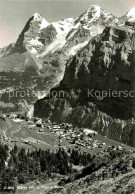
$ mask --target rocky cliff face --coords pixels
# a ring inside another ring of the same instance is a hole
[[[134,41],[135,43],[135,34],[134,29],[123,27],[107,27],[100,36],[99,34],[91,40],[89,42],[80,52],[67,62],[65,73],[63,78],[58,87],[52,89],[48,97],[35,103],[35,115],[41,117],[47,117],[58,122],[70,122],[77,126],[87,127],[99,132],[101,134],[106,135],[110,138],[126,143],[132,146],[135,146],[134,136],[135,134],[135,129],[134,120],[129,120],[134,117],[134,98],[132,95],[134,91],[134,70],[135,48]],[[115,92],[115,96],[111,95],[114,90]],[[102,91],[106,92],[104,97]]]
[[[63,89],[67,89],[71,88],[76,89],[81,88],[84,94],[80,95],[82,101],[87,101],[91,98],[97,105],[102,111],[102,107],[110,115],[124,119],[130,118],[134,116],[134,99],[129,96],[126,98],[123,94],[119,95],[119,94],[114,97],[108,95],[107,93],[107,97],[98,96],[102,99],[100,99],[95,95],[97,90],[101,92],[104,91],[117,91],[117,93],[120,91],[128,91],[129,93],[134,90],[134,69],[135,47],[134,43],[135,35],[134,31],[126,30],[121,28],[111,27],[107,27],[102,34],[93,38],[83,50],[67,63],[67,66],[64,77],[59,86],[59,88]],[[122,111],[123,106],[127,109],[126,114]],[[93,91],[91,96],[88,92],[88,89]],[[116,104],[119,100],[119,106]]]

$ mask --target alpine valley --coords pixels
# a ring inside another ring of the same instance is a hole
[[[92,5],[86,11],[76,18],[69,18],[50,23],[36,13],[29,19],[19,36],[16,42],[6,47],[0,49],[0,157],[0,193],[7,193],[11,191],[17,193],[32,194],[43,193],[50,194],[54,193],[67,194],[81,193],[90,194],[108,194],[133,194],[135,190],[135,101],[134,93],[135,89],[135,8],[133,8],[123,16],[119,18],[103,10],[98,6]]]

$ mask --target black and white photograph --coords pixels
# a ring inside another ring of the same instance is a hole
[[[103,194],[135,194],[135,0],[0,0],[0,194]]]

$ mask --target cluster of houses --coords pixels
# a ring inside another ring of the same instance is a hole
[[[17,114],[12,113],[10,114],[3,114],[3,116],[12,120],[15,122],[27,121],[27,123],[23,123],[23,125],[26,125],[30,128],[37,127],[42,128],[46,127],[44,125],[44,121],[43,123],[42,119],[35,117],[33,117],[30,121],[27,117]]]
[[[75,146],[75,148],[82,147],[90,149],[97,148],[105,148],[106,144],[92,138],[94,136],[98,133],[89,129],[83,128],[74,128],[72,124],[63,123],[58,125],[54,122],[50,123],[52,122],[50,120],[44,121],[42,119],[35,117],[34,117],[30,120],[20,115],[12,114],[5,115],[7,114],[3,115],[3,116],[11,119],[15,121],[16,122],[25,121],[27,122],[22,122],[22,125],[28,125],[26,126],[30,129],[32,129],[35,127],[39,128],[38,133],[45,132],[45,128],[49,129],[50,131],[58,136],[59,142],[58,141],[59,146],[62,146],[63,143],[66,139],[70,144],[74,144]],[[3,133],[3,136],[0,137],[1,139],[6,140],[6,138]],[[122,149],[121,145],[118,149]]]
[[[93,140],[92,137],[96,135],[96,132],[92,131],[93,130],[86,129],[74,128],[72,124],[63,123],[58,125],[54,122],[51,123],[48,119],[45,123],[42,119],[35,117],[29,120],[29,119],[24,117],[24,116],[14,114],[10,113],[12,114],[4,115],[4,116],[11,119],[16,122],[24,121],[23,120],[27,122],[22,122],[23,127],[24,126],[26,125],[29,129],[33,129],[35,127],[39,128],[38,132],[41,133],[41,132],[45,132],[45,128],[48,128],[50,131],[51,132],[59,136],[59,146],[62,146],[63,140],[65,139],[71,144],[75,144],[76,148],[81,146],[87,148],[101,148],[107,144],[103,143],[102,143],[97,140]]]
[[[88,134],[88,129],[82,129],[74,128],[72,125],[64,123],[59,125],[55,125],[52,127],[48,126],[48,127],[51,131],[59,136],[59,146],[62,146],[62,142],[63,142],[65,138],[70,144],[75,144],[76,146],[74,147],[79,148],[77,147],[81,146],[85,148],[101,148],[107,145],[105,144],[107,143],[102,143],[97,140],[93,140],[92,137],[96,135],[97,133],[91,130],[90,129]],[[87,130],[87,134],[86,132]]]

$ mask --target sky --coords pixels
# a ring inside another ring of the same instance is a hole
[[[125,14],[133,7],[135,7],[135,0],[0,0],[0,48],[7,45],[16,41],[18,37],[25,25],[28,20],[34,13],[38,13],[48,21],[48,22],[57,21],[64,18],[71,17],[76,17],[80,15],[92,5],[97,5],[101,6],[101,8],[108,12],[109,12],[119,17]]]

